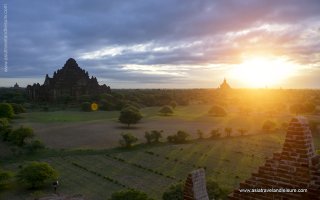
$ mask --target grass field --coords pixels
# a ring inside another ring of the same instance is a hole
[[[97,151],[93,151],[89,154],[53,155],[39,160],[48,162],[54,166],[60,173],[60,184],[59,192],[66,194],[83,194],[89,199],[101,200],[106,199],[114,192],[124,188],[121,184],[129,188],[135,188],[145,192],[156,199],[161,199],[161,195],[169,185],[184,180],[189,172],[200,167],[205,167],[207,178],[212,178],[216,180],[220,186],[230,191],[236,187],[261,165],[263,164],[266,158],[271,156],[274,151],[280,151],[284,140],[285,133],[275,133],[271,134],[252,135],[239,137],[224,138],[213,140],[196,141],[192,143],[177,145],[168,145],[146,146],[143,148],[135,148],[129,151],[114,151],[107,152]],[[30,192],[22,189],[3,193],[1,198],[15,200],[28,198]],[[16,171],[20,165],[28,161],[20,162],[20,161],[5,165],[5,168]],[[318,137],[315,140],[316,149],[320,149],[320,141]],[[50,188],[43,191],[50,193]],[[117,180],[117,184],[109,180]]]
[[[130,129],[118,123],[118,111],[105,112],[58,111],[52,112],[33,112],[22,114],[20,118],[13,121],[15,127],[22,125],[32,127],[37,137],[41,139],[50,149],[34,155],[28,155],[15,157],[7,144],[0,142],[0,158],[6,155],[11,157],[0,164],[5,168],[17,172],[20,166],[30,161],[44,161],[49,163],[60,172],[60,183],[59,192],[66,194],[83,194],[87,199],[106,200],[113,192],[127,188],[134,188],[145,192],[150,196],[156,199],[161,199],[162,194],[170,185],[184,180],[189,172],[198,168],[206,168],[206,177],[216,180],[220,186],[230,192],[237,187],[239,183],[247,178],[264,163],[266,158],[272,156],[273,152],[280,151],[284,140],[285,130],[280,128],[283,122],[288,122],[293,115],[284,113],[271,116],[263,113],[252,113],[247,116],[234,111],[226,117],[211,117],[207,113],[211,105],[191,105],[176,108],[174,115],[165,117],[158,115],[159,107],[145,108],[141,109],[144,118]],[[175,133],[179,130],[186,130],[190,135],[190,143],[176,145],[165,143],[152,146],[141,144],[130,150],[117,148],[121,132],[130,132],[139,138],[139,143],[145,143],[144,132],[151,130],[164,130],[162,142],[166,141],[166,137]],[[27,190],[22,186],[12,186],[10,190],[0,193],[0,199],[20,200],[25,199],[32,199],[31,195],[32,191]],[[214,140],[197,140],[197,129],[203,131],[206,138],[212,129],[220,128],[223,137],[225,127],[233,128],[232,137],[224,137]],[[261,130],[263,122],[269,119],[275,121],[278,127],[276,131],[266,133]],[[243,128],[248,130],[247,135],[241,137],[236,129]],[[316,149],[320,149],[320,138],[318,133],[314,139]],[[52,187],[40,189],[45,193],[52,193]],[[319,116],[311,116],[311,120],[319,120]]]
[[[141,111],[144,117],[139,124],[133,125],[131,129],[127,129],[117,121],[119,112],[115,111],[102,112],[104,111],[94,112],[68,111],[42,112],[32,112],[23,114],[22,119],[16,120],[15,126],[23,125],[32,127],[37,135],[49,148],[109,148],[117,146],[122,132],[130,132],[136,136],[142,141],[144,141],[144,135],[145,131],[156,130],[164,130],[164,141],[167,135],[175,134],[179,130],[183,130],[188,132],[192,138],[197,137],[196,133],[198,129],[207,134],[213,129],[220,128],[222,134],[224,134],[223,130],[227,127],[233,128],[233,135],[238,135],[237,129],[242,128],[248,129],[248,134],[255,134],[261,132],[261,127],[264,121],[268,119],[275,120],[280,127],[282,122],[287,122],[291,116],[285,113],[281,115],[271,117],[260,113],[254,113],[248,116],[244,116],[236,112],[232,113],[225,117],[210,117],[207,113],[211,106],[209,105],[192,105],[188,106],[180,106],[175,109],[174,115],[170,116],[162,116],[158,115],[159,107],[143,108]]]

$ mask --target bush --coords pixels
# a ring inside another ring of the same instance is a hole
[[[143,192],[131,189],[129,190],[123,191],[119,191],[112,194],[111,198],[108,199],[110,200],[153,200],[146,195],[148,194],[143,193]]]
[[[163,115],[167,116],[174,113],[174,112],[170,106],[166,105],[167,106],[163,106],[159,111],[159,113],[163,114]]]
[[[227,137],[230,137],[232,132],[232,128],[225,128],[225,132]]]
[[[46,182],[51,181],[55,179],[57,179],[58,175],[57,171],[53,168],[47,163],[43,162],[33,162],[31,163],[25,167],[24,167],[18,172],[17,177],[19,182],[27,184],[30,187],[34,189],[43,186]]]
[[[6,171],[5,171],[0,168],[0,190],[8,184],[12,176],[10,172]]]
[[[153,130],[150,132],[146,131],[145,133],[145,137],[147,141],[148,144],[155,142],[159,142],[159,141],[162,136],[162,134],[163,130],[157,131],[159,130]]]
[[[219,117],[223,117],[227,115],[227,114],[224,108],[220,106],[214,105],[209,111],[208,113],[213,116]]]
[[[207,191],[209,198],[210,199],[226,199],[226,198],[228,194],[229,193],[225,190],[219,187],[219,186],[215,181],[210,179],[206,181]]]
[[[239,128],[238,131],[239,132],[242,137],[248,130],[243,128]]]
[[[99,109],[105,111],[109,111],[114,110],[115,105],[111,101],[105,100],[101,100],[99,105]]]
[[[125,133],[121,134],[122,138],[119,142],[121,146],[128,148],[132,146],[132,145],[138,141],[138,138],[137,138],[130,133],[126,133],[124,134]]]
[[[32,153],[40,150],[45,148],[45,145],[39,140],[34,140],[29,143],[27,147],[30,152]]]
[[[162,198],[164,200],[183,200],[183,184],[181,183],[173,185],[172,185],[163,193]]]
[[[12,103],[9,104],[12,106],[14,113],[15,114],[25,113],[26,111],[24,107],[20,104]]]
[[[213,129],[210,133],[210,138],[212,139],[219,138],[221,134],[220,135],[220,130],[218,129]]]
[[[21,126],[20,128],[14,130],[9,136],[9,141],[10,141],[14,144],[18,145],[19,146],[23,146],[25,144],[25,140],[28,138],[30,138],[34,137],[34,134],[33,129]]]
[[[81,110],[87,112],[93,111],[91,109],[91,103],[89,102],[83,102],[81,105]]]
[[[12,130],[11,131],[11,127],[8,120],[6,119],[8,118],[0,118],[0,135],[3,141],[7,141],[9,138],[9,136]]]
[[[271,131],[275,129],[276,127],[276,123],[274,121],[268,120],[264,122],[262,128],[263,130],[267,131]]]
[[[177,104],[175,101],[171,101],[170,104],[170,105],[174,110],[176,108]]]
[[[168,142],[175,143],[184,143],[186,142],[186,138],[190,135],[187,132],[179,130],[176,135],[168,136],[167,138]]]
[[[204,133],[200,130],[198,129],[197,131],[198,139],[203,139],[203,137]]]
[[[290,109],[291,113],[297,114],[308,113],[313,113],[316,109],[316,105],[310,102],[308,102],[303,104],[301,103],[292,104],[289,109]]]
[[[135,124],[136,123],[142,119],[142,115],[139,110],[135,108],[130,106],[125,108],[120,112],[119,121],[124,124],[127,124],[128,128],[129,128],[131,124]]]
[[[7,103],[0,103],[0,118],[12,118],[14,114],[14,111],[11,105]]]

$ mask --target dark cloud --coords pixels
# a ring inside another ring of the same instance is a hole
[[[114,0],[103,1],[103,0],[90,1],[82,0],[58,1],[38,0],[31,1],[15,0],[7,0],[8,7],[9,61],[9,73],[0,72],[0,77],[41,77],[46,74],[51,74],[63,65],[66,59],[70,57],[76,58],[81,65],[92,74],[104,79],[123,80],[135,82],[147,82],[158,83],[172,81],[186,81],[173,75],[154,74],[139,70],[125,70],[123,66],[129,64],[152,65],[173,65],[180,66],[237,63],[243,51],[258,51],[263,48],[282,54],[295,55],[295,61],[303,63],[318,62],[316,54],[319,50],[319,38],[314,37],[314,43],[310,46],[311,40],[304,44],[296,42],[304,40],[305,29],[316,24],[320,16],[320,2],[316,0],[303,1],[299,0],[265,1],[246,0],[242,1],[234,0],[230,1],[220,0],[215,1],[207,0],[197,1],[165,0],[161,1],[151,0],[120,1]],[[124,47],[122,52],[113,56],[108,55],[90,59],[81,58],[83,54],[101,50],[105,47]],[[126,51],[125,48],[136,44],[153,44],[152,48],[141,51]],[[263,29],[254,29],[267,24],[284,25],[289,28],[278,31]],[[236,33],[244,30],[250,30],[232,37],[227,34],[231,32]],[[154,51],[158,47],[168,47],[163,51]],[[195,69],[190,69],[189,74],[195,73]],[[257,38],[258,42],[251,42],[252,38]],[[201,41],[193,45],[187,45],[196,41]],[[181,43],[186,45],[177,48]],[[1,66],[3,62],[3,56],[1,56]],[[0,18],[4,19],[2,11]],[[0,44],[3,48],[3,39]]]

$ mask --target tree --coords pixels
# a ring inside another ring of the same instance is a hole
[[[27,147],[30,152],[32,153],[40,150],[45,148],[45,145],[39,140],[34,140],[29,143]]]
[[[14,114],[14,111],[11,105],[7,103],[0,103],[0,118],[12,118]]]
[[[313,113],[315,111],[316,107],[316,105],[314,103],[308,102],[303,105],[304,109],[305,112],[308,113]]]
[[[207,191],[209,198],[210,199],[226,199],[226,198],[228,194],[228,192],[227,191],[222,189],[215,181],[210,179],[206,181]]]
[[[132,147],[132,145],[138,141],[138,138],[137,138],[130,133],[125,133],[121,134],[122,138],[119,142],[121,146],[128,148]]]
[[[247,131],[247,130],[243,128],[239,128],[238,131],[242,137]]]
[[[20,104],[12,103],[9,104],[12,106],[14,113],[15,114],[25,113],[26,111],[24,107]]]
[[[151,133],[153,139],[153,143],[154,142],[158,143],[160,139],[161,137],[162,139],[162,134],[163,130],[157,131],[159,130],[152,130]]]
[[[172,101],[171,100],[170,105],[173,109],[175,109],[177,105],[176,101]]]
[[[160,139],[162,136],[162,134],[163,130],[157,131],[159,130],[153,130],[150,132],[146,131],[145,133],[145,137],[147,141],[148,144],[150,144],[154,142],[158,143]]]
[[[276,123],[274,121],[268,120],[264,122],[262,128],[263,130],[267,131],[271,131],[275,129],[276,127]]]
[[[124,124],[127,124],[128,128],[130,127],[130,124],[134,124],[141,120],[142,118],[142,116],[139,110],[138,109],[134,109],[130,107],[128,107],[121,110],[119,118],[119,121]]]
[[[91,103],[89,102],[83,102],[81,105],[81,110],[87,112],[92,111],[91,108]]]
[[[225,128],[225,132],[227,137],[231,136],[232,130],[232,128]]]
[[[210,138],[212,139],[219,138],[221,134],[220,135],[220,130],[218,129],[213,129],[210,133]]]
[[[12,176],[10,172],[8,171],[2,170],[0,167],[0,190],[9,182]]]
[[[147,141],[148,144],[151,144],[152,142],[153,136],[152,138],[151,132],[150,134],[147,130],[145,133],[145,137]]]
[[[167,116],[171,114],[173,114],[173,112],[174,112],[170,106],[166,105],[167,106],[163,106],[159,111],[159,113],[163,114],[163,115]]]
[[[167,141],[170,143],[174,143],[175,141],[175,135],[169,135],[171,136],[167,136]]]
[[[119,191],[112,194],[111,198],[108,199],[110,200],[153,200],[147,196],[148,195],[142,192],[137,190],[129,189],[131,190]]]
[[[19,182],[27,184],[27,185],[33,189],[36,188],[43,186],[46,182],[51,181],[55,179],[57,179],[58,175],[57,171],[47,163],[45,162],[33,162],[24,167],[18,172],[17,177]]]
[[[34,137],[34,134],[33,129],[21,126],[20,128],[16,129],[10,134],[9,139],[11,142],[19,146],[23,146],[25,143],[25,141],[26,139]]]
[[[216,105],[214,105],[209,111],[208,113],[213,116],[219,117],[223,117],[227,115],[227,113],[223,107]]]
[[[177,143],[184,143],[186,142],[186,138],[190,135],[186,132],[181,130],[179,130],[176,135],[168,136],[167,138],[168,142]]]
[[[200,130],[198,129],[197,131],[198,139],[203,139],[203,137],[204,133]]]
[[[0,118],[0,135],[3,141],[7,141],[12,130],[11,131],[11,127],[8,120],[6,119],[8,118]]]
[[[183,200],[183,184],[181,183],[173,185],[172,185],[163,193],[162,198],[164,200]]]

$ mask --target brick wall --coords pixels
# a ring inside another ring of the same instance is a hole
[[[312,136],[307,121],[304,117],[296,117],[291,120],[288,128],[284,144],[281,153],[274,153],[272,159],[267,159],[264,165],[259,168],[257,173],[252,173],[251,177],[240,184],[239,188],[229,195],[229,199],[235,200],[242,199],[256,200],[261,199],[288,199],[292,200],[299,199],[320,199],[320,156],[315,154],[315,151]],[[265,189],[272,188],[278,189],[282,188],[295,189],[308,189],[308,192],[304,193],[295,193],[289,192],[279,193],[264,193],[258,192],[252,193],[240,192],[239,189],[252,189],[255,188],[261,188]]]

